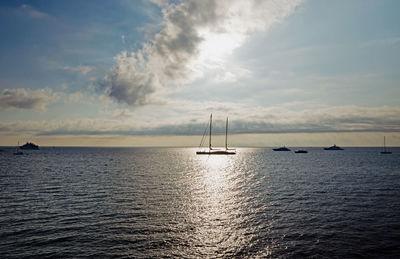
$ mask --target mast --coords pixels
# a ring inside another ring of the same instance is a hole
[[[211,138],[212,124],[212,114],[211,112],[210,119],[210,125],[209,140],[209,149],[211,150],[212,149]]]
[[[384,135],[384,151],[386,151],[385,137]]]
[[[227,146],[227,141],[228,127],[228,116],[226,119],[226,129],[225,144],[225,149],[227,150],[228,149]]]

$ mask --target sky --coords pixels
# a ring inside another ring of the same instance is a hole
[[[187,0],[122,0],[54,1],[48,0],[26,1],[0,1],[0,145],[15,145],[19,142],[31,141],[44,146],[197,146],[212,112],[216,145],[222,145],[225,119],[229,117],[229,141],[232,146],[327,146],[335,144],[346,146],[381,146],[385,135],[389,146],[400,146],[400,18],[398,14],[400,2],[396,0],[307,0],[248,0]]]

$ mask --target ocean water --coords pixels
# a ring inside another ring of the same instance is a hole
[[[219,156],[195,155],[195,148],[44,148],[38,151],[25,151],[23,156],[14,156],[12,148],[0,153],[0,253],[2,258],[90,257],[99,258],[159,258],[163,257],[204,258],[252,258],[256,257],[287,258],[311,257],[318,258],[382,257],[387,258],[400,258],[400,148],[392,148],[393,155],[381,155],[378,148],[347,148],[343,151],[325,151],[320,148],[310,148],[308,154],[296,154],[292,152],[274,152],[269,148],[240,148],[235,156]]]

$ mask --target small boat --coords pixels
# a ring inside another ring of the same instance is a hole
[[[208,149],[202,150],[197,151],[196,154],[199,155],[235,155],[237,150],[233,149],[229,149],[227,144],[228,128],[228,117],[226,120],[225,142],[225,149],[216,149],[212,147],[212,141],[211,143],[212,136],[211,131],[212,133],[212,114],[210,115],[209,126],[209,145]],[[207,134],[208,124],[204,133],[199,147],[201,147],[205,138],[206,132]]]
[[[273,151],[292,151],[290,149],[284,146],[285,147],[275,148],[274,147]]]
[[[382,152],[381,150],[381,154],[392,154],[392,152],[388,150],[387,151],[385,140],[385,135],[384,138],[384,148]]]
[[[296,150],[293,152],[298,153],[308,153],[308,151],[303,149],[298,149],[300,150]]]
[[[337,147],[335,143],[333,146],[326,148],[323,149],[326,150],[342,150],[344,149],[338,146]]]
[[[17,150],[12,154],[17,155],[23,155],[23,152],[19,150]]]
[[[20,150],[19,141],[18,144],[14,153],[12,154],[17,155],[23,155],[23,152]]]
[[[27,150],[39,150],[39,146],[31,142],[25,142],[27,143],[19,147],[22,149]]]

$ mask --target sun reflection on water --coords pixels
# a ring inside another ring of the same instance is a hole
[[[240,172],[236,166],[237,162],[237,156],[231,156],[217,155],[196,157],[199,169],[196,179],[193,179],[194,188],[192,209],[189,216],[194,226],[193,240],[199,247],[203,247],[206,256],[218,256],[222,251],[225,255],[230,252],[234,254],[241,250],[247,243],[243,234],[244,225],[243,222],[243,203],[240,199],[240,188],[238,178]]]

